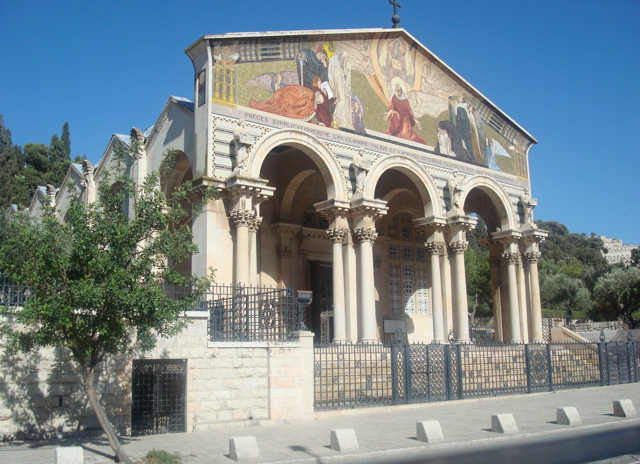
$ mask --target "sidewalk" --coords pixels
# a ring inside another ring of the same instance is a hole
[[[207,463],[234,463],[229,457],[229,437],[252,436],[256,437],[261,457],[249,463],[274,463],[295,462],[299,464],[327,462],[337,459],[373,457],[454,446],[465,446],[492,440],[507,440],[588,428],[607,427],[630,422],[640,422],[640,417],[624,418],[613,416],[613,400],[630,399],[640,413],[640,383],[523,395],[357,410],[318,412],[314,421],[294,424],[279,424],[222,429],[202,432],[158,435],[123,439],[125,449],[133,461],[144,457],[149,450],[158,449],[180,454],[184,464]],[[50,464],[55,462],[55,446],[84,446],[85,463],[113,463],[112,452],[105,438],[82,439],[0,445],[0,462],[7,464]],[[330,449],[330,430],[337,428],[353,428],[359,443],[359,451],[341,453]],[[416,421],[439,420],[446,441],[431,445],[416,440]],[[504,435],[491,432],[491,414],[512,413],[520,431],[516,434]],[[556,424],[556,408],[575,406],[582,420],[582,425],[566,426]]]

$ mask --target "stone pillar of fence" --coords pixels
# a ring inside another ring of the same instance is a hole
[[[306,331],[298,331],[295,336],[299,341],[299,347],[283,346],[269,348],[269,418],[273,420],[292,420],[297,421],[312,420],[314,412],[314,368],[313,333]]]

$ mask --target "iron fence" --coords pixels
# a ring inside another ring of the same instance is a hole
[[[197,309],[210,311],[209,337],[211,341],[284,341],[292,339],[295,331],[302,328],[303,320],[303,314],[302,307],[298,309],[292,288],[277,288],[219,285],[212,287],[199,303]]]
[[[317,345],[314,354],[315,408],[321,410],[425,402],[548,391],[625,383],[638,382],[638,343],[610,342],[605,343],[511,344],[475,344],[347,345]]]
[[[19,307],[24,306],[25,302],[31,297],[31,293],[29,289],[23,285],[16,285],[9,277],[0,275],[0,306],[15,307]]]

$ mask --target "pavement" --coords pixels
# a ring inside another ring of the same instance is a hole
[[[207,431],[122,438],[125,450],[133,461],[141,459],[151,450],[158,449],[180,454],[183,464],[231,464],[236,461],[229,459],[229,438],[251,436],[256,438],[260,454],[259,458],[241,462],[314,464],[356,459],[366,460],[400,453],[423,452],[428,450],[488,443],[492,441],[519,439],[586,429],[605,428],[640,422],[640,415],[630,419],[613,416],[613,400],[630,399],[640,414],[640,383],[552,392],[375,408],[317,412],[314,420],[300,423],[269,423],[258,425],[232,427],[225,423],[216,429]],[[112,451],[104,437],[93,438],[5,443],[0,445],[0,464],[50,464],[55,462],[55,448],[61,446],[83,446],[85,463],[114,463]],[[444,442],[429,444],[416,440],[416,421],[438,420],[444,435]],[[359,445],[358,450],[341,452],[331,449],[331,429],[354,429]],[[512,413],[519,431],[509,434],[491,432],[491,414]],[[559,425],[556,421],[556,408],[574,406],[581,417],[581,425]]]

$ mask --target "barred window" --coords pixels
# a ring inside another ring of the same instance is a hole
[[[399,212],[390,220],[388,228],[388,235],[391,240],[388,245],[390,288],[390,303],[392,313],[423,314],[428,314],[427,277],[427,270],[426,266],[427,256],[424,244],[424,233],[413,226],[413,214],[405,212]]]

